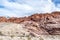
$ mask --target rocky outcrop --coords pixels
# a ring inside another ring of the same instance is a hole
[[[60,34],[60,12],[53,12],[51,13],[40,14],[36,14],[26,17],[19,17],[21,18],[14,17],[8,18],[4,17],[0,17],[0,22],[9,22],[16,23],[20,24],[21,23],[25,25],[25,28],[29,30],[30,33],[31,31],[31,33],[40,35],[41,34],[45,34],[46,35],[47,34],[56,35]]]

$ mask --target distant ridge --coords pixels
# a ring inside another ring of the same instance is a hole
[[[0,16],[0,22],[9,22],[20,23],[24,21],[28,21],[32,20],[33,21],[37,21],[41,19],[43,18],[41,17],[52,17],[50,16],[54,17],[52,16],[56,17],[60,16],[60,12],[56,11],[57,12],[48,13],[46,13],[42,14],[44,13],[38,14],[37,13],[27,17],[18,17],[20,18],[14,17],[8,17]]]

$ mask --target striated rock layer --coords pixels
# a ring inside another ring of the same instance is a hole
[[[9,23],[3,22],[0,23],[0,40],[60,40],[60,35],[41,35],[41,33],[44,33],[44,34],[47,33],[48,34],[44,29],[41,29],[39,28],[40,31],[38,31],[38,28],[34,27],[37,26],[39,27],[38,24],[34,22],[34,23],[32,22],[33,24],[31,24],[31,25],[29,23],[32,23],[30,22],[28,23],[28,21],[25,22],[29,24],[26,26],[26,24],[25,23],[16,24],[16,23],[10,23],[10,22]],[[31,29],[30,31],[29,29]],[[28,26],[28,25],[30,25]],[[44,32],[46,32],[44,33]],[[34,25],[34,26],[33,26]],[[31,30],[32,30],[32,31]]]
[[[53,12],[51,13],[39,14],[35,14],[27,17],[23,17],[19,18],[15,17],[8,18],[4,17],[0,17],[0,22],[10,22],[15,23],[22,24],[26,27],[23,27],[28,30],[31,34],[35,36],[38,35],[50,35],[48,34],[53,35],[60,35],[60,12]]]

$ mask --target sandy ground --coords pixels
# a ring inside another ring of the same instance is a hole
[[[60,36],[58,35],[50,36],[52,35],[41,35],[41,37],[20,37],[14,36],[16,37],[4,36],[0,36],[0,40],[60,40]]]

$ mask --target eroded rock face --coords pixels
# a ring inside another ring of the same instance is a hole
[[[16,23],[20,24],[20,23],[24,24],[26,29],[30,31],[29,32],[33,33],[34,34],[38,35],[42,34],[40,35],[44,34],[48,34],[55,35],[56,33],[56,35],[60,34],[60,12],[51,12],[53,13],[40,14],[36,14],[26,17],[21,18],[13,17],[12,17],[8,19],[4,17],[0,17],[0,22],[9,22]],[[38,25],[37,26],[37,24],[38,24]]]
[[[28,29],[28,31],[32,34],[36,36],[43,35],[48,35],[49,33],[37,23],[32,21],[26,21],[21,23],[24,24],[26,29]]]
[[[21,37],[22,36],[26,37],[30,36],[35,37],[39,37],[41,35],[48,35],[49,33],[45,30],[44,29],[39,27],[39,24],[32,21],[25,21],[25,22],[18,24],[14,23],[10,23],[2,22],[0,24],[0,35],[3,36],[16,36]]]

